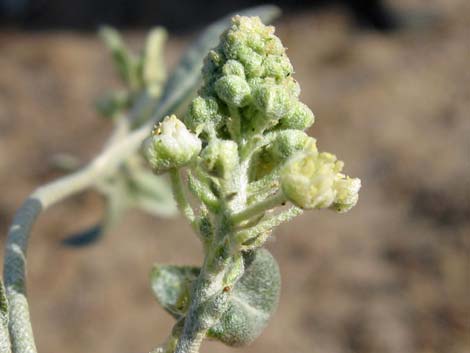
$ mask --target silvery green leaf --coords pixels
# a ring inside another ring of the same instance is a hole
[[[152,268],[150,279],[153,292],[161,306],[177,320],[184,316],[188,308],[191,286],[194,281],[198,276],[200,269],[196,267],[168,265],[157,265]]]
[[[166,71],[163,54],[163,50],[167,39],[167,31],[161,27],[156,27],[150,31],[147,37],[143,58],[142,79],[149,95],[153,97],[158,97],[166,78]]]
[[[217,339],[230,346],[238,346],[245,345],[251,342],[259,336],[267,325],[269,319],[277,308],[280,292],[280,274],[277,262],[269,252],[265,249],[259,249],[259,250],[246,254],[244,259],[245,263],[245,273],[237,283],[233,289],[228,310],[222,316],[218,324],[217,324],[208,331],[208,337]]]
[[[132,186],[131,196],[132,200],[132,206],[139,208],[153,215],[160,216],[171,216],[177,213],[177,208],[169,185],[163,177],[156,175],[145,169],[132,170],[131,180]]]
[[[135,85],[137,79],[136,74],[136,70],[137,60],[128,50],[125,46],[120,35],[118,31],[113,28],[106,26],[100,29],[99,33],[105,43],[111,52],[116,68],[120,76],[124,83],[132,85]]]
[[[139,208],[153,215],[163,217],[168,217],[176,214],[177,210],[170,187],[163,177],[155,175],[146,169],[134,165],[130,174],[126,173],[122,173],[99,185],[99,190],[106,196],[106,208],[104,217],[99,223],[77,233],[68,236],[61,242],[65,245],[73,247],[80,247],[90,245],[97,241],[118,222],[126,210],[130,208]]]
[[[224,343],[231,346],[240,346],[250,343],[259,336],[277,307],[280,293],[280,273],[277,263],[271,254],[265,249],[260,249],[244,255],[245,271],[242,277],[235,285],[231,292],[228,308],[217,323],[208,332],[208,337],[219,340]],[[169,266],[155,265],[151,275],[151,283],[153,291],[157,299],[164,309],[177,319],[183,318],[188,307],[191,287],[199,272],[199,268],[182,266]]]
[[[128,92],[124,91],[113,91],[100,98],[95,101],[95,107],[98,113],[107,118],[111,118],[115,117],[119,114],[126,110],[129,106],[131,102],[131,98]]]
[[[8,304],[5,292],[5,289],[2,281],[0,279],[0,352],[7,353],[11,352],[11,345],[9,335],[8,326],[9,316],[8,308]]]
[[[111,184],[107,184],[106,205],[105,214],[102,221],[95,225],[89,228],[74,234],[68,236],[62,240],[62,244],[72,247],[81,247],[93,244],[101,238],[109,229],[115,225],[129,205],[128,191],[126,189],[126,182],[122,177],[117,179]]]
[[[7,326],[8,322],[8,303],[5,292],[5,288],[3,284],[3,281],[0,280],[0,325],[3,326]]]

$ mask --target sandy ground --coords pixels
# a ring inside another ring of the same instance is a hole
[[[279,309],[263,336],[242,352],[343,353],[470,353],[470,40],[470,6],[466,0],[434,0],[428,3],[441,17],[432,27],[405,31],[386,36],[353,30],[343,15],[332,13],[305,13],[283,18],[277,29],[287,47],[303,90],[302,99],[313,108],[318,120],[309,132],[318,139],[320,149],[333,152],[346,162],[346,172],[364,180],[359,205],[345,216],[326,211],[311,212],[278,229],[268,246],[279,261],[283,277],[282,296]],[[149,289],[148,274],[153,262],[198,264],[201,260],[200,245],[182,219],[155,219],[137,212],[128,213],[117,228],[95,246],[76,250],[59,245],[64,235],[96,222],[102,211],[102,200],[90,191],[52,208],[35,226],[29,256],[28,288],[39,352],[102,352],[125,353],[146,352],[166,337],[173,321],[156,303]],[[86,162],[99,149],[112,127],[94,114],[91,101],[104,90],[116,84],[106,51],[94,36],[65,33],[22,34],[0,32],[0,232],[2,242],[15,209],[33,188],[61,175],[51,165],[52,156],[62,152],[74,154]],[[168,61],[171,67],[186,43],[186,38],[174,38],[168,48]],[[203,352],[232,352],[231,348],[215,343],[205,343]],[[138,44],[143,35],[130,33],[129,38]],[[412,1],[402,1],[398,5],[410,5]]]

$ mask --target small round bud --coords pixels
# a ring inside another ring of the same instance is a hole
[[[265,43],[262,35],[257,33],[253,33],[247,38],[246,42],[248,46],[256,52],[262,54],[264,54]]]
[[[219,98],[223,101],[229,105],[237,107],[242,107],[249,103],[250,95],[250,88],[247,82],[242,78],[238,76],[232,75],[227,75],[229,76],[224,76],[217,80],[215,84],[215,90]]]
[[[215,50],[211,50],[204,60],[204,64],[202,70],[203,77],[205,81],[210,81],[219,68],[222,66],[225,59],[223,54],[220,52]]]
[[[263,56],[259,54],[251,48],[246,45],[237,44],[239,45],[229,47],[226,52],[229,51],[230,54],[227,54],[227,56],[233,59],[237,60],[242,63],[245,69],[245,73],[247,77],[258,77],[262,75],[263,71]]]
[[[219,107],[217,101],[214,97],[204,97],[198,96],[192,101],[190,105],[184,121],[187,127],[195,133],[199,134],[207,124],[211,123],[215,125],[222,119],[219,113]]]
[[[300,95],[301,90],[299,84],[292,76],[288,77],[282,81],[282,84],[286,89],[292,97],[294,97],[298,98]]]
[[[222,69],[223,74],[227,76],[228,75],[233,75],[245,78],[245,74],[243,65],[238,61],[234,60],[228,60],[224,65]]]
[[[206,169],[211,173],[215,174],[216,176],[226,178],[236,167],[239,161],[238,156],[238,147],[235,142],[228,140],[214,139],[204,149],[201,154],[202,161]]]
[[[174,115],[164,118],[160,124],[156,126],[151,136],[144,141],[143,148],[144,154],[155,172],[160,173],[165,172],[173,168],[179,168],[190,162],[201,151],[201,142],[198,137],[188,131],[185,125]]]
[[[278,120],[288,113],[292,106],[293,101],[291,95],[287,92],[285,88],[279,85],[273,84],[262,84],[254,90],[253,95],[254,102],[259,110],[263,112],[269,120]]]
[[[345,177],[342,174],[342,178],[336,181],[334,186],[337,193],[335,201],[331,207],[336,211],[340,213],[343,213],[348,211],[357,204],[358,198],[358,193],[361,187],[361,180],[357,178],[353,178]]]
[[[295,153],[304,150],[308,142],[313,148],[316,142],[315,139],[309,136],[302,131],[296,130],[284,130],[276,133],[276,137],[272,143],[265,149],[271,157],[278,163],[284,161]]]
[[[291,129],[304,130],[310,127],[314,123],[315,119],[314,115],[310,108],[304,104],[300,102],[296,102],[293,107],[288,113],[288,114],[280,119],[278,126],[282,129]]]
[[[331,206],[335,200],[336,195],[336,191],[334,186],[337,175],[342,167],[342,163],[337,161],[334,155],[327,153],[303,152],[294,155],[286,164],[281,171],[281,184],[283,192],[290,201],[297,206],[305,209],[322,208],[326,208]]]
[[[266,54],[277,55],[281,55],[285,53],[285,49],[281,41],[277,36],[271,35],[266,41],[265,46],[265,50]]]
[[[264,69],[264,76],[267,76],[277,78],[282,78],[289,77],[293,73],[293,69],[292,65],[290,61],[286,55],[270,55],[265,58],[263,65]]]
[[[250,168],[250,175],[253,180],[257,180],[270,172],[274,169],[285,163],[289,158],[299,151],[312,152],[317,153],[316,140],[301,131],[295,130],[287,130],[270,133],[276,136],[270,144],[255,155]],[[266,138],[272,138],[268,134]]]

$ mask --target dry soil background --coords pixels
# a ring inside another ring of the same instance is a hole
[[[268,246],[280,262],[283,278],[282,296],[278,312],[261,338],[241,352],[344,353],[470,353],[470,60],[470,7],[467,0],[414,1],[416,5],[428,4],[441,18],[433,26],[387,35],[355,31],[340,13],[306,13],[289,16],[278,23],[278,31],[288,49],[303,91],[302,99],[313,108],[318,120],[310,131],[318,140],[320,149],[334,152],[346,162],[346,172],[364,180],[359,205],[345,216],[326,211],[309,212],[291,224],[280,227]],[[40,352],[97,352],[129,353],[146,352],[165,338],[173,321],[156,303],[149,290],[148,273],[153,262],[198,264],[201,259],[201,247],[182,219],[161,220],[131,211],[109,235],[94,246],[73,251],[60,245],[62,236],[95,222],[101,213],[101,199],[90,192],[52,208],[35,226],[30,248],[28,282],[33,322]],[[106,88],[116,84],[106,51],[94,36],[66,33],[34,34],[3,32],[0,36],[0,230],[2,242],[15,209],[34,187],[61,175],[50,164],[53,155],[63,152],[76,154],[85,162],[98,150],[112,127],[93,113],[91,101]],[[167,57],[171,67],[188,39],[178,38],[171,40]],[[206,342],[202,352],[232,352],[231,348]],[[143,34],[129,34],[137,46]],[[398,5],[409,5],[412,1],[398,1]]]

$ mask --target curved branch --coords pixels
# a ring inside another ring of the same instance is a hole
[[[5,249],[4,264],[4,277],[6,293],[9,304],[10,333],[14,352],[29,353],[35,353],[36,349],[30,321],[25,282],[26,272],[26,255],[28,243],[32,227],[40,213],[56,203],[91,186],[99,179],[111,173],[124,161],[139,148],[141,142],[150,129],[147,125],[105,149],[102,154],[82,170],[41,187],[32,193],[26,200],[16,214],[9,230]]]

